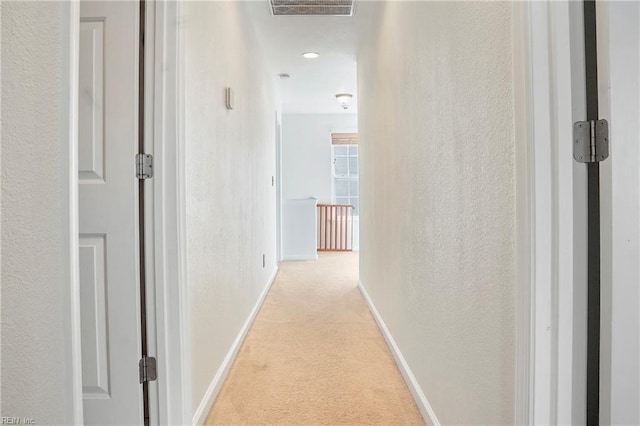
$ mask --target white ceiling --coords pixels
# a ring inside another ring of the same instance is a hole
[[[292,77],[287,80],[278,80],[284,113],[357,113],[357,52],[359,41],[358,32],[359,13],[363,12],[363,4],[356,3],[355,17],[305,16],[271,16],[268,0],[246,2],[247,9],[254,24],[268,63],[275,77],[279,73],[288,73]],[[352,93],[354,97],[348,110],[343,110],[335,98],[337,93]],[[301,56],[305,52],[318,52],[321,57],[314,59],[306,59]]]

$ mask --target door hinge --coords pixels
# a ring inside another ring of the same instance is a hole
[[[144,356],[139,362],[139,377],[140,383],[155,381],[157,378],[157,363],[155,357],[150,357]]]
[[[136,177],[139,179],[148,179],[153,177],[153,156],[149,154],[144,154],[140,153],[136,155]]]
[[[608,126],[608,122],[602,118],[602,120],[580,121],[574,123],[573,130],[573,154],[576,161],[583,163],[592,163],[602,161],[609,157]]]

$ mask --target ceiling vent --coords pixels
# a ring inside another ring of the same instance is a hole
[[[273,15],[280,16],[307,16],[311,15],[318,16],[353,16],[355,4],[355,0],[269,0]]]

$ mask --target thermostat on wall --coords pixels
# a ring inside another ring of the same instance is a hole
[[[225,91],[225,98],[226,108],[229,110],[233,110],[234,104],[233,93],[231,88],[226,86]]]

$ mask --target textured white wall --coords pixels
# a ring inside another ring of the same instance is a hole
[[[1,379],[3,391],[0,409],[2,416],[25,416],[35,419],[37,424],[74,424],[73,414],[70,325],[69,219],[68,215],[69,183],[68,122],[69,4],[65,2],[1,2],[2,99],[1,110],[2,133],[1,224],[1,286],[2,300],[1,321]]]
[[[264,65],[256,37],[239,2],[186,2],[184,6],[185,54],[185,95],[187,263],[188,270],[194,410],[197,408],[229,349],[259,297],[275,267],[275,189],[270,180],[275,174],[275,102],[272,91],[272,80]],[[235,92],[235,107],[233,111],[225,110],[224,89],[227,85]],[[266,268],[262,266],[262,253],[266,253]]]
[[[514,422],[515,357],[514,154],[510,7],[508,3],[469,2],[387,2],[373,26],[371,40],[359,54],[359,114],[361,177],[361,280],[398,345],[442,424],[510,424]]]
[[[333,130],[357,130],[357,114],[283,114],[282,129],[282,175],[283,199],[307,198],[312,196],[318,198],[320,203],[326,203],[331,202],[331,143],[330,136]]]

